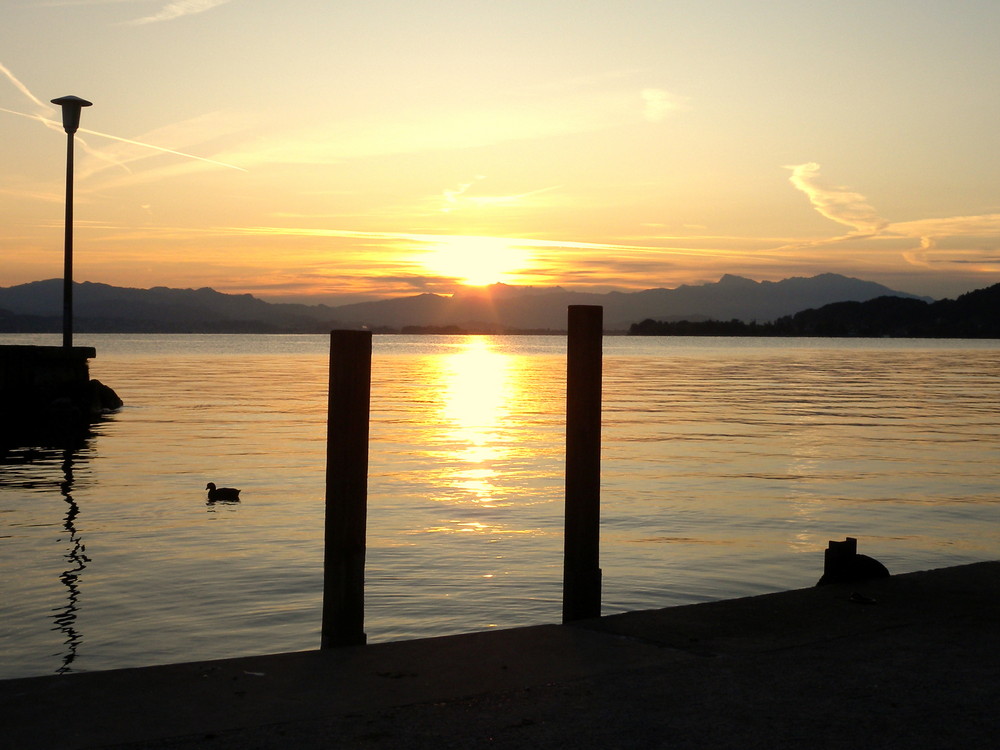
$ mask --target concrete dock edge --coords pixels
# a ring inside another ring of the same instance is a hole
[[[0,704],[4,707],[0,748],[162,748],[463,747],[821,747],[983,747],[993,744],[1000,725],[1000,561],[898,575],[857,585],[834,585],[732,600],[607,616],[567,625],[547,625],[428,639],[214,661],[0,681]]]

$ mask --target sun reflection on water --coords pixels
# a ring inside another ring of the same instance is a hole
[[[560,357],[525,358],[522,342],[506,336],[470,335],[434,337],[426,351],[411,357],[406,350],[407,340],[387,342],[396,349],[373,364],[373,393],[386,394],[374,406],[373,434],[382,451],[376,455],[371,485],[374,511],[381,519],[370,525],[386,548],[401,546],[401,540],[422,550],[435,549],[439,559],[461,559],[466,567],[481,545],[521,545],[520,539],[540,539],[561,493],[558,480],[551,480],[553,467],[561,467],[562,447],[562,422],[552,409],[562,398]],[[496,565],[492,552],[485,565]]]
[[[441,359],[442,386],[442,443],[447,446],[450,468],[443,478],[451,500],[454,490],[459,490],[466,500],[485,505],[493,505],[504,502],[497,486],[498,464],[506,458],[510,451],[509,439],[505,435],[505,422],[514,393],[516,378],[512,377],[512,359],[495,348],[490,337],[471,336],[464,339],[460,350]]]

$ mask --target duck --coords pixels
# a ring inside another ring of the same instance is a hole
[[[220,501],[229,502],[239,502],[239,498],[240,490],[228,487],[217,488],[214,482],[208,482],[206,486],[208,493],[208,502]]]

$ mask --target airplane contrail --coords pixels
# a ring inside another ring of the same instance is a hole
[[[224,167],[245,172],[250,171],[235,165],[147,143],[137,141],[101,132],[80,128],[79,132],[106,138],[129,144],[147,148]],[[0,111],[39,121],[47,126],[59,130],[63,129],[59,123],[38,115],[33,115],[0,107]]]
[[[51,106],[44,103],[37,98],[7,67],[0,63],[0,72],[7,76],[10,81],[17,89],[34,103],[44,109],[51,110]]]
[[[244,168],[227,163],[158,146],[108,134],[81,128],[80,132],[98,136],[118,141],[184,157],[199,160],[208,163],[245,172],[250,171]]]

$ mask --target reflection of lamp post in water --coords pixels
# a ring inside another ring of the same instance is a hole
[[[63,526],[68,535],[69,548],[64,557],[72,565],[59,576],[60,581],[67,587],[67,603],[62,607],[55,609],[55,614],[51,615],[55,623],[53,630],[60,630],[65,636],[66,653],[62,655],[62,665],[56,670],[60,675],[72,671],[71,666],[77,655],[78,647],[82,640],[82,636],[76,628],[80,589],[79,582],[80,574],[91,560],[85,553],[86,548],[75,525],[75,521],[80,511],[79,507],[70,493],[74,482],[73,469],[73,449],[66,448],[62,467],[64,474],[64,480],[60,485],[60,490],[68,507]]]
[[[74,136],[79,126],[82,107],[91,106],[90,102],[75,96],[65,96],[50,101],[62,107],[63,127],[68,136],[67,149],[66,184],[64,275],[63,306],[63,347],[72,347],[72,257],[73,223],[73,179],[74,157]]]

